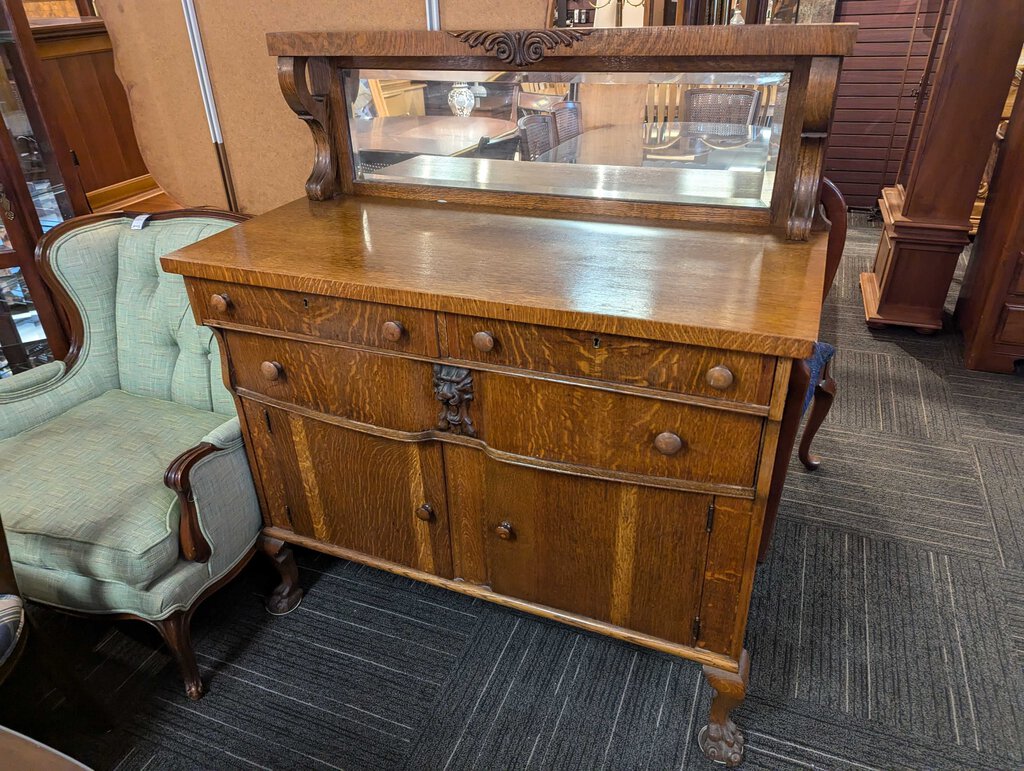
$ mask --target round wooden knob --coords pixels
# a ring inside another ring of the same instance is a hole
[[[404,328],[400,322],[396,321],[387,321],[382,326],[382,333],[384,338],[391,342],[397,342],[402,338],[405,332]]]
[[[709,386],[717,390],[724,390],[730,387],[734,381],[734,377],[729,368],[724,365],[717,365],[708,370],[706,374],[706,381]]]
[[[504,521],[495,528],[495,533],[503,540],[512,540],[515,536],[515,534],[512,525],[508,521]]]
[[[223,313],[229,309],[231,303],[229,296],[225,293],[216,293],[211,295],[209,302],[210,307],[214,312]]]
[[[667,456],[674,455],[682,449],[683,445],[683,441],[677,434],[670,432],[663,432],[658,434],[654,441],[654,445],[657,451]]]
[[[472,341],[475,348],[481,352],[490,352],[495,346],[496,341],[494,337],[491,333],[484,331],[479,331],[473,335]]]
[[[283,366],[279,363],[275,361],[264,361],[260,366],[260,370],[263,377],[268,381],[278,381],[283,374]]]
[[[416,517],[425,522],[431,522],[434,517],[434,511],[431,505],[426,502],[416,509]]]

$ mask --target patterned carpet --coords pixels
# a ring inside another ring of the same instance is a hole
[[[1024,378],[967,372],[962,366],[959,337],[950,332],[924,338],[911,331],[870,332],[863,323],[857,275],[870,266],[879,232],[862,224],[851,233],[844,263],[826,309],[822,338],[836,343],[839,396],[816,444],[824,466],[812,475],[795,464],[786,488],[774,549],[757,578],[747,642],[752,658],[750,696],[735,716],[749,736],[746,768],[1021,768],[1024,755]],[[70,649],[70,662],[117,715],[117,728],[109,734],[93,733],[27,662],[1,692],[0,719],[100,769],[272,768],[277,769],[656,769],[709,768],[693,740],[711,698],[698,666],[316,554],[302,553],[299,564],[308,595],[298,612],[277,619],[264,613],[259,596],[272,578],[260,561],[201,609],[195,619],[198,656],[211,693],[198,704],[186,700],[175,669],[148,627],[36,612],[51,641]]]

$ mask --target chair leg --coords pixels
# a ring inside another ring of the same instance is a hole
[[[285,615],[295,609],[300,603],[303,596],[303,591],[299,585],[298,576],[298,571],[293,552],[283,541],[265,536],[261,536],[260,543],[263,552],[267,555],[280,577],[281,581],[266,600],[266,607],[268,612],[274,615]]]
[[[799,457],[804,466],[811,471],[818,469],[821,463],[820,458],[810,453],[810,446],[818,430],[828,414],[832,405],[837,389],[837,385],[830,372],[830,365],[826,365],[821,382],[816,385],[811,409],[799,447]]]
[[[178,611],[165,619],[152,622],[159,631],[178,664],[185,686],[186,694],[190,700],[200,700],[205,692],[196,661],[190,635],[191,609],[183,611]]]

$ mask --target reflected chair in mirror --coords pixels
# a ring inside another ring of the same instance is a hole
[[[38,266],[68,323],[71,346],[67,358],[0,380],[0,478],[7,543],[21,593],[26,599],[72,612],[146,621],[158,630],[178,663],[189,698],[199,699],[204,690],[190,638],[191,617],[199,603],[238,574],[260,547],[269,556],[281,579],[266,605],[270,613],[289,613],[301,599],[294,559],[282,542],[261,538],[262,518],[233,399],[224,384],[217,341],[210,329],[196,324],[181,276],[162,272],[159,257],[235,225],[246,217],[225,212],[199,210],[135,216],[123,213],[92,215],[67,221],[48,232],[38,244]],[[231,298],[217,296],[228,307]]]
[[[647,94],[647,102],[645,108],[645,123],[649,124],[678,122],[682,120],[682,95],[685,88],[682,84],[674,83],[653,83],[648,85]]]
[[[837,385],[830,372],[831,364],[837,350],[832,344],[818,340],[811,355],[804,363],[809,372],[808,387],[804,393],[798,395],[802,403],[789,416],[790,406],[788,398],[783,419],[782,432],[791,431],[791,438],[796,433],[803,415],[810,409],[798,449],[798,457],[807,470],[814,471],[820,467],[822,461],[810,452],[811,445],[817,432],[829,413],[837,391]],[[845,246],[848,224],[847,205],[837,186],[829,178],[822,178],[819,214],[829,228],[826,249],[826,260],[822,300],[827,299],[839,267]],[[771,542],[779,507],[770,505],[765,517],[758,554],[758,562],[765,561]],[[789,458],[778,458],[769,497],[779,500]]]
[[[564,101],[555,105],[552,110],[552,115],[555,124],[556,144],[560,144],[578,136],[581,132],[582,121],[580,103],[573,101]]]
[[[417,153],[397,151],[361,150],[357,154],[358,172],[369,173],[380,171],[406,160],[416,157]]]
[[[563,101],[565,95],[552,93],[536,93],[523,90],[518,93],[517,100],[518,110],[521,115],[547,114],[551,112],[555,105]]]
[[[688,122],[701,123],[737,124],[752,125],[758,116],[760,100],[760,91],[752,88],[692,88],[684,91],[685,116]]]
[[[501,160],[515,160],[520,148],[520,134],[515,134],[494,140],[488,137],[482,137],[477,146],[468,156],[473,158]]]
[[[522,159],[532,161],[553,148],[557,143],[554,119],[550,114],[537,114],[523,117],[518,122],[521,153]]]

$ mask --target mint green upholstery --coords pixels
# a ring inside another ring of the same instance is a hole
[[[173,459],[223,422],[223,416],[116,389],[75,406],[55,418],[7,440],[1,445],[4,458],[18,459],[11,473],[0,471],[0,486],[3,490],[9,545],[18,563],[69,571],[101,580],[117,577],[120,582],[144,587],[169,570],[178,558],[179,505],[176,494],[163,484],[163,474]]]
[[[86,224],[57,236],[50,249],[53,268],[82,314],[86,333],[80,356],[67,372],[61,362],[0,380],[0,486],[4,499],[4,524],[21,591],[28,598],[79,611],[131,613],[154,620],[184,608],[246,555],[258,535],[261,518],[233,403],[221,380],[220,361],[212,333],[194,322],[181,277],[162,273],[158,257],[232,225],[215,217],[191,216],[150,222],[133,231],[128,217]],[[177,456],[204,440],[221,449],[199,461],[189,474],[202,531],[213,551],[205,564],[182,559],[178,536],[180,510],[177,495],[163,484],[164,471]]]

